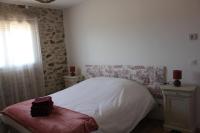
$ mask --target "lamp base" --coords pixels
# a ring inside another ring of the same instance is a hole
[[[71,72],[70,75],[71,76],[75,76],[76,75],[75,72]]]
[[[179,80],[175,80],[173,84],[175,85],[173,86],[180,87],[181,85],[181,81]]]

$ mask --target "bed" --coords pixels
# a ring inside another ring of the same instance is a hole
[[[55,105],[73,110],[90,116],[94,118],[98,125],[99,129],[93,133],[128,133],[133,130],[136,126],[149,112],[153,107],[155,103],[154,96],[159,96],[159,85],[165,82],[165,77],[166,72],[164,67],[144,66],[124,66],[120,65],[116,66],[107,66],[91,65],[87,65],[85,71],[85,75],[87,80],[81,82],[73,86],[63,90],[50,95],[53,100]],[[30,131],[14,121],[10,118],[4,115],[0,115],[1,123],[8,125],[16,129],[22,133],[30,133]]]

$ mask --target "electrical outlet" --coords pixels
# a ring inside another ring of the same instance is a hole
[[[192,33],[189,35],[189,39],[192,40],[198,40],[198,33]]]

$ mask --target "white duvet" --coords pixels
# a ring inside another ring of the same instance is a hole
[[[135,82],[124,79],[114,78],[109,78],[101,77],[99,78],[94,78],[86,80],[69,88],[51,95],[55,104],[56,105],[73,110],[86,114],[93,117],[99,125],[99,130],[95,133],[128,133],[138,124],[140,120],[144,118],[148,112],[153,108],[154,100],[149,92],[146,87],[139,84]]]

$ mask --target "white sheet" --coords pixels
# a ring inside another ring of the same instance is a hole
[[[128,133],[138,124],[140,120],[144,118],[148,112],[152,109],[154,102],[153,98],[147,89],[147,88],[135,82],[124,79],[114,78],[109,78],[101,77],[97,78],[89,79],[73,86],[69,88],[51,95],[55,104],[56,105],[73,110],[86,114],[93,117],[99,125],[99,130],[95,133]]]

